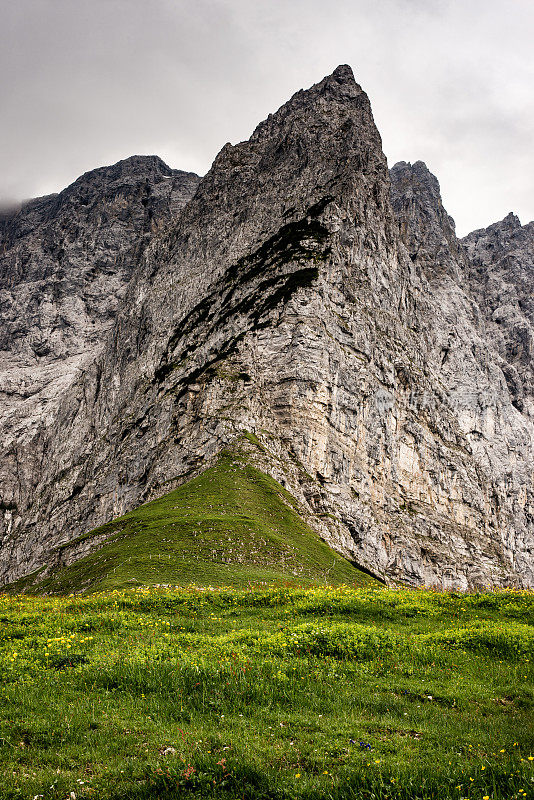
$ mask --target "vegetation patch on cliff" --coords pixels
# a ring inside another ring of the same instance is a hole
[[[240,586],[261,582],[281,582],[292,584],[348,583],[357,586],[372,585],[374,581],[329,547],[306,523],[299,514],[296,501],[280,484],[254,466],[245,452],[237,447],[223,451],[215,465],[176,490],[125,515],[85,535],[84,539],[109,537],[99,549],[67,566],[56,570],[46,578],[23,579],[12,585],[8,590],[53,593],[65,593],[125,587],[140,584],[158,584],[219,586],[223,585]]]
[[[505,800],[532,797],[534,784],[534,593],[506,591],[470,594],[384,589],[339,587],[276,587],[259,589],[141,588],[67,597],[0,596],[0,652],[2,720],[0,727],[0,795],[3,800],[68,800],[135,800],[193,798],[295,800],[468,800]]]

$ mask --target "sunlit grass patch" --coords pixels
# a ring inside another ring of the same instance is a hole
[[[431,633],[424,637],[423,641],[453,648],[477,651],[484,650],[506,657],[534,656],[534,630],[532,626],[512,622],[508,620],[504,622],[475,622],[467,627],[458,627]]]

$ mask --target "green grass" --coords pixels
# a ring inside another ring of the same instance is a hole
[[[386,589],[329,548],[305,522],[292,495],[253,464],[260,443],[248,434],[205,472],[174,491],[79,538],[107,537],[100,549],[45,577],[41,572],[13,584],[0,599],[0,800],[81,800],[172,800],[176,798],[221,798],[225,800],[461,800],[517,800],[534,796],[534,593],[509,591],[468,594]]]
[[[158,584],[244,587],[251,583],[270,582],[299,585],[348,583],[357,586],[374,585],[375,581],[330,548],[302,519],[295,500],[280,484],[254,466],[248,452],[238,445],[223,451],[216,465],[174,491],[86,534],[77,541],[105,534],[109,537],[101,548],[78,560],[69,567],[57,570],[44,579],[38,574],[15,582],[8,590],[54,593],[65,593]]]
[[[534,594],[510,591],[469,594],[342,587],[187,589],[143,588],[64,597],[0,596],[0,667],[1,671],[0,796],[4,800],[82,798],[97,800],[170,800],[176,798],[303,800],[440,800],[447,798],[506,800],[534,796]]]

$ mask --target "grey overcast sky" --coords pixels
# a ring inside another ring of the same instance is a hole
[[[0,200],[6,202],[57,191],[88,170],[134,154],[158,154],[171,166],[204,174],[223,143],[247,139],[256,124],[299,89],[315,83],[341,63],[348,63],[370,98],[389,162],[424,160],[440,181],[446,210],[456,219],[459,234],[490,224],[514,210],[524,223],[534,218],[534,100],[534,3],[530,0],[0,0]]]

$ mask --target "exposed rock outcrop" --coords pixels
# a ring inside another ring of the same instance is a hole
[[[503,359],[503,371],[515,406],[530,416],[534,415],[534,221],[522,227],[519,219],[511,212],[505,219],[484,229],[475,231],[462,240],[472,265],[470,279],[486,321],[486,330],[489,341]]]
[[[67,398],[72,384],[97,357],[116,316],[117,309],[141,254],[150,238],[166,223],[172,221],[198,185],[199,176],[168,168],[159,157],[134,156],[109,167],[100,168],[85,174],[61,193],[30,201],[18,209],[3,214],[0,226],[0,506],[3,510],[4,530],[9,531],[17,517],[18,498],[39,480],[44,454],[40,444],[50,437],[61,435],[56,423],[58,404]]]
[[[533,582],[532,418],[513,403],[502,354],[487,337],[486,314],[479,306],[466,249],[456,240],[453,224],[441,205],[437,181],[420,162],[392,169],[392,186],[367,96],[355,82],[349,67],[340,67],[329,77],[293,98],[258,127],[248,142],[223,148],[195,194],[168,228],[148,245],[121,301],[103,352],[69,388],[53,418],[12,451],[20,471],[6,498],[11,523],[4,530],[2,578],[10,581],[42,564],[53,547],[163,492],[208,465],[224,444],[245,429],[256,434],[270,454],[265,466],[297,496],[329,543],[378,575],[407,582],[459,586]],[[29,448],[34,455],[31,468],[25,468]]]
[[[532,357],[525,353],[532,331],[526,317],[517,325],[522,305],[531,303],[533,274],[532,225],[521,229],[517,220],[517,237],[500,235],[500,249],[488,242],[507,222],[471,234],[461,243],[455,238],[453,222],[443,209],[437,180],[420,161],[412,165],[402,162],[391,169],[392,200],[402,237],[414,263],[426,280],[434,309],[431,320],[427,321],[429,347],[428,360],[447,388],[448,402],[468,443],[485,500],[479,507],[491,537],[496,542],[501,538],[512,569],[530,584],[533,580],[534,554],[532,538],[534,426],[532,399]],[[523,341],[527,346],[506,346],[502,332],[495,331],[494,308],[500,304],[499,290],[515,302],[515,312],[507,318],[507,336]],[[523,375],[526,387],[517,376]],[[516,394],[521,390],[521,404]]]

